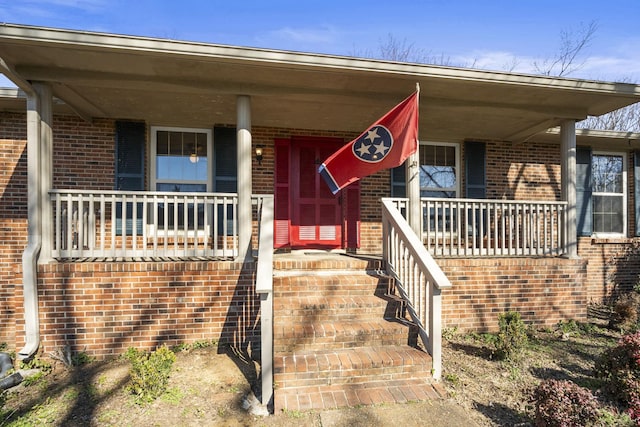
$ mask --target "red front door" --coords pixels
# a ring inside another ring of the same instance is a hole
[[[292,209],[291,224],[291,246],[296,247],[323,247],[340,248],[342,243],[341,210],[339,195],[334,196],[317,171],[318,165],[339,148],[341,144],[315,140],[303,140],[293,143],[291,149],[291,169],[292,173],[291,190],[291,205]]]
[[[359,219],[359,186],[354,188],[348,195],[343,191],[334,196],[320,175],[317,170],[321,163],[345,143],[341,139],[329,138],[296,138],[276,141],[275,150],[276,157],[275,186],[275,247],[312,248],[328,248],[357,247]],[[358,204],[351,210],[343,209],[348,196],[351,203]]]

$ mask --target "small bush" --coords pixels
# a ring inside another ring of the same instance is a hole
[[[638,400],[635,400],[629,404],[628,414],[633,421],[639,426],[640,426],[640,399],[636,399]]]
[[[570,381],[552,379],[543,381],[532,393],[532,401],[535,407],[535,417],[534,422],[536,427],[559,427],[588,425],[595,422],[599,417],[598,401],[589,390],[581,387]]]
[[[626,331],[638,331],[638,323],[640,320],[640,293],[636,292],[633,292],[620,297],[613,307],[613,311],[610,322],[611,326]]]
[[[176,359],[175,355],[167,346],[163,346],[150,353],[140,351],[134,348],[129,348],[124,356],[132,363],[131,374],[131,378],[127,390],[134,395],[136,403],[141,404],[152,402],[166,391],[169,377],[173,364]]]
[[[622,337],[616,346],[606,350],[596,362],[595,368],[596,376],[605,381],[604,390],[610,394],[615,399],[629,407],[635,402],[640,402],[640,331],[633,334],[628,334]]]
[[[501,359],[512,359],[517,357],[528,344],[527,328],[518,312],[507,312],[499,315],[499,331],[496,337],[495,345],[497,357]]]

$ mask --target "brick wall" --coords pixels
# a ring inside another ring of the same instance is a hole
[[[14,344],[16,333],[16,306],[20,301],[16,300],[15,290],[21,282],[22,273],[21,262],[22,252],[26,246],[27,226],[27,214],[26,175],[27,167],[26,144],[26,114],[10,113],[1,113],[0,118],[0,321],[3,325],[0,329],[0,342]]]
[[[508,142],[486,142],[487,199],[542,200],[560,200],[561,189],[560,176],[560,144],[530,142],[517,144]]]
[[[585,284],[590,302],[599,303],[609,303],[622,293],[632,290],[640,281],[640,239],[612,239],[581,237],[578,242],[578,248],[579,256],[589,260]]]
[[[452,284],[452,288],[443,292],[443,326],[447,328],[456,327],[463,331],[492,331],[498,329],[498,314],[508,311],[518,311],[525,322],[541,326],[551,326],[568,319],[585,320],[587,310],[587,292],[583,286],[587,272],[587,261],[556,258],[477,258],[473,259],[441,259],[437,261]]]
[[[259,300],[254,288],[255,272],[253,264],[213,261],[196,262],[145,262],[52,264],[39,266],[39,294],[41,330],[41,351],[46,353],[69,343],[75,351],[84,351],[96,357],[104,357],[120,353],[131,346],[142,349],[151,349],[163,343],[170,345],[206,340],[216,340],[224,344],[233,344],[245,350],[258,341],[260,328],[258,320]]]

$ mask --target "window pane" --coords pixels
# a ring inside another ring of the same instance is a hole
[[[163,131],[157,131],[157,144],[156,151],[157,155],[156,164],[156,179],[166,181],[166,180],[185,181],[206,181],[207,177],[208,162],[207,153],[207,139],[205,133],[184,132],[174,131],[169,132]]]
[[[167,155],[169,154],[168,137],[168,132],[164,131],[157,131],[156,137],[157,139],[157,143],[156,141],[157,146],[156,151],[158,155]]]
[[[157,191],[178,192],[206,192],[206,184],[195,184],[173,183],[157,183],[156,187]]]
[[[623,193],[623,156],[607,155],[593,155],[592,161],[593,173],[592,177],[593,181],[593,192]]]
[[[613,196],[593,195],[593,207],[594,229],[595,232],[606,233],[622,233],[624,217],[623,212],[623,196]]]
[[[455,197],[455,190],[457,186],[456,153],[456,147],[447,145],[420,145],[420,183],[421,193],[423,197],[433,194],[436,197],[442,197],[442,194],[454,194],[446,197]]]

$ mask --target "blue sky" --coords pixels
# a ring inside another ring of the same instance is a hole
[[[585,66],[570,76],[590,79],[640,82],[640,0],[412,0],[323,0],[262,0],[258,1],[208,0],[0,0],[0,22],[157,37],[235,45],[346,55],[376,53],[390,35],[396,40],[413,46],[414,50],[432,57],[443,57],[453,64],[472,65],[485,69],[533,72],[532,64],[552,57],[559,51],[561,31],[576,33],[591,22],[595,22],[597,29],[592,42],[584,51]]]

